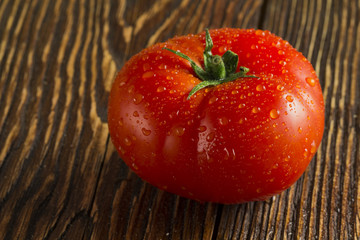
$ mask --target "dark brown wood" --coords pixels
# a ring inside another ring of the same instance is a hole
[[[360,239],[360,19],[360,2],[356,0],[195,0],[149,0],[108,1],[86,0],[59,1],[45,0],[1,0],[0,8],[0,239]],[[107,99],[114,76],[127,59],[147,46],[177,35],[199,32],[206,28],[230,27],[267,29],[287,40],[307,57],[316,69],[323,89],[326,108],[325,131],[321,147],[304,174],[291,188],[267,201],[233,205],[194,202],[157,189],[145,183],[129,170],[118,156],[109,138],[107,126]]]

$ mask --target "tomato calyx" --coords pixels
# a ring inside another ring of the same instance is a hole
[[[236,79],[245,77],[252,78],[257,78],[256,76],[246,75],[249,71],[247,67],[240,66],[239,71],[240,72],[236,72],[237,67],[239,59],[238,60],[238,55],[230,50],[226,51],[222,56],[212,54],[211,50],[213,47],[213,41],[207,28],[205,31],[205,49],[203,54],[204,56],[204,69],[196,64],[191,58],[184,54],[178,51],[173,50],[165,47],[163,49],[167,50],[189,61],[193,69],[197,76],[202,82],[196,85],[190,92],[187,98],[188,99],[198,91],[206,87],[213,86],[236,80]]]

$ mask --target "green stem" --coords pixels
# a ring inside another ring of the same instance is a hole
[[[216,80],[220,80],[225,78],[226,76],[226,70],[224,62],[220,56],[216,55],[215,56],[211,56],[210,60],[208,63],[208,71],[212,77]]]
[[[196,86],[189,92],[188,99],[198,91],[203,88],[210,86],[214,86],[241,78],[249,77],[250,78],[257,78],[256,76],[246,75],[249,70],[248,68],[241,66],[239,72],[236,72],[237,67],[238,63],[238,55],[233,52],[229,50],[224,53],[222,57],[218,55],[212,55],[211,50],[213,46],[213,42],[210,35],[208,29],[205,29],[206,35],[204,55],[204,69],[199,66],[191,59],[186,55],[178,51],[175,51],[171,49],[163,48],[189,61],[194,71],[199,78],[203,81]]]

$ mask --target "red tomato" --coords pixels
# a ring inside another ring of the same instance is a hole
[[[308,60],[285,41],[267,31],[235,29],[218,29],[209,31],[213,42],[212,52],[203,53],[206,46],[205,33],[176,37],[164,43],[159,43],[145,49],[130,59],[119,72],[111,89],[108,108],[108,121],[111,138],[121,157],[131,169],[143,179],[159,188],[191,199],[224,203],[238,203],[249,201],[266,199],[288,188],[302,175],[315,153],[321,141],[324,127],[324,103],[320,84],[313,68]],[[222,56],[228,49],[238,55],[238,62],[232,72],[221,75],[212,74],[204,61],[204,56]],[[200,70],[206,69],[209,78],[216,78],[220,84],[212,84],[199,90],[189,97],[190,91],[198,84],[203,82],[189,61],[163,47],[178,51],[192,59]],[[242,70],[241,65],[251,70],[247,73],[239,74],[231,82],[225,79]]]

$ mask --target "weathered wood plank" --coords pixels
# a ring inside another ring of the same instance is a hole
[[[44,0],[3,0],[0,4],[0,239],[257,239],[360,239],[360,40],[360,2],[349,0],[292,0],[228,0],[222,1],[208,0],[163,0],[107,1],[85,0],[53,1]],[[297,183],[285,192],[266,201],[235,205],[200,203],[157,190],[137,177],[119,158],[109,139],[107,127],[107,98],[115,74],[125,61],[145,47],[177,35],[199,32],[206,28],[231,27],[268,29],[287,40],[309,58],[318,73],[323,89],[326,108],[325,132],[321,147],[307,170]]]

